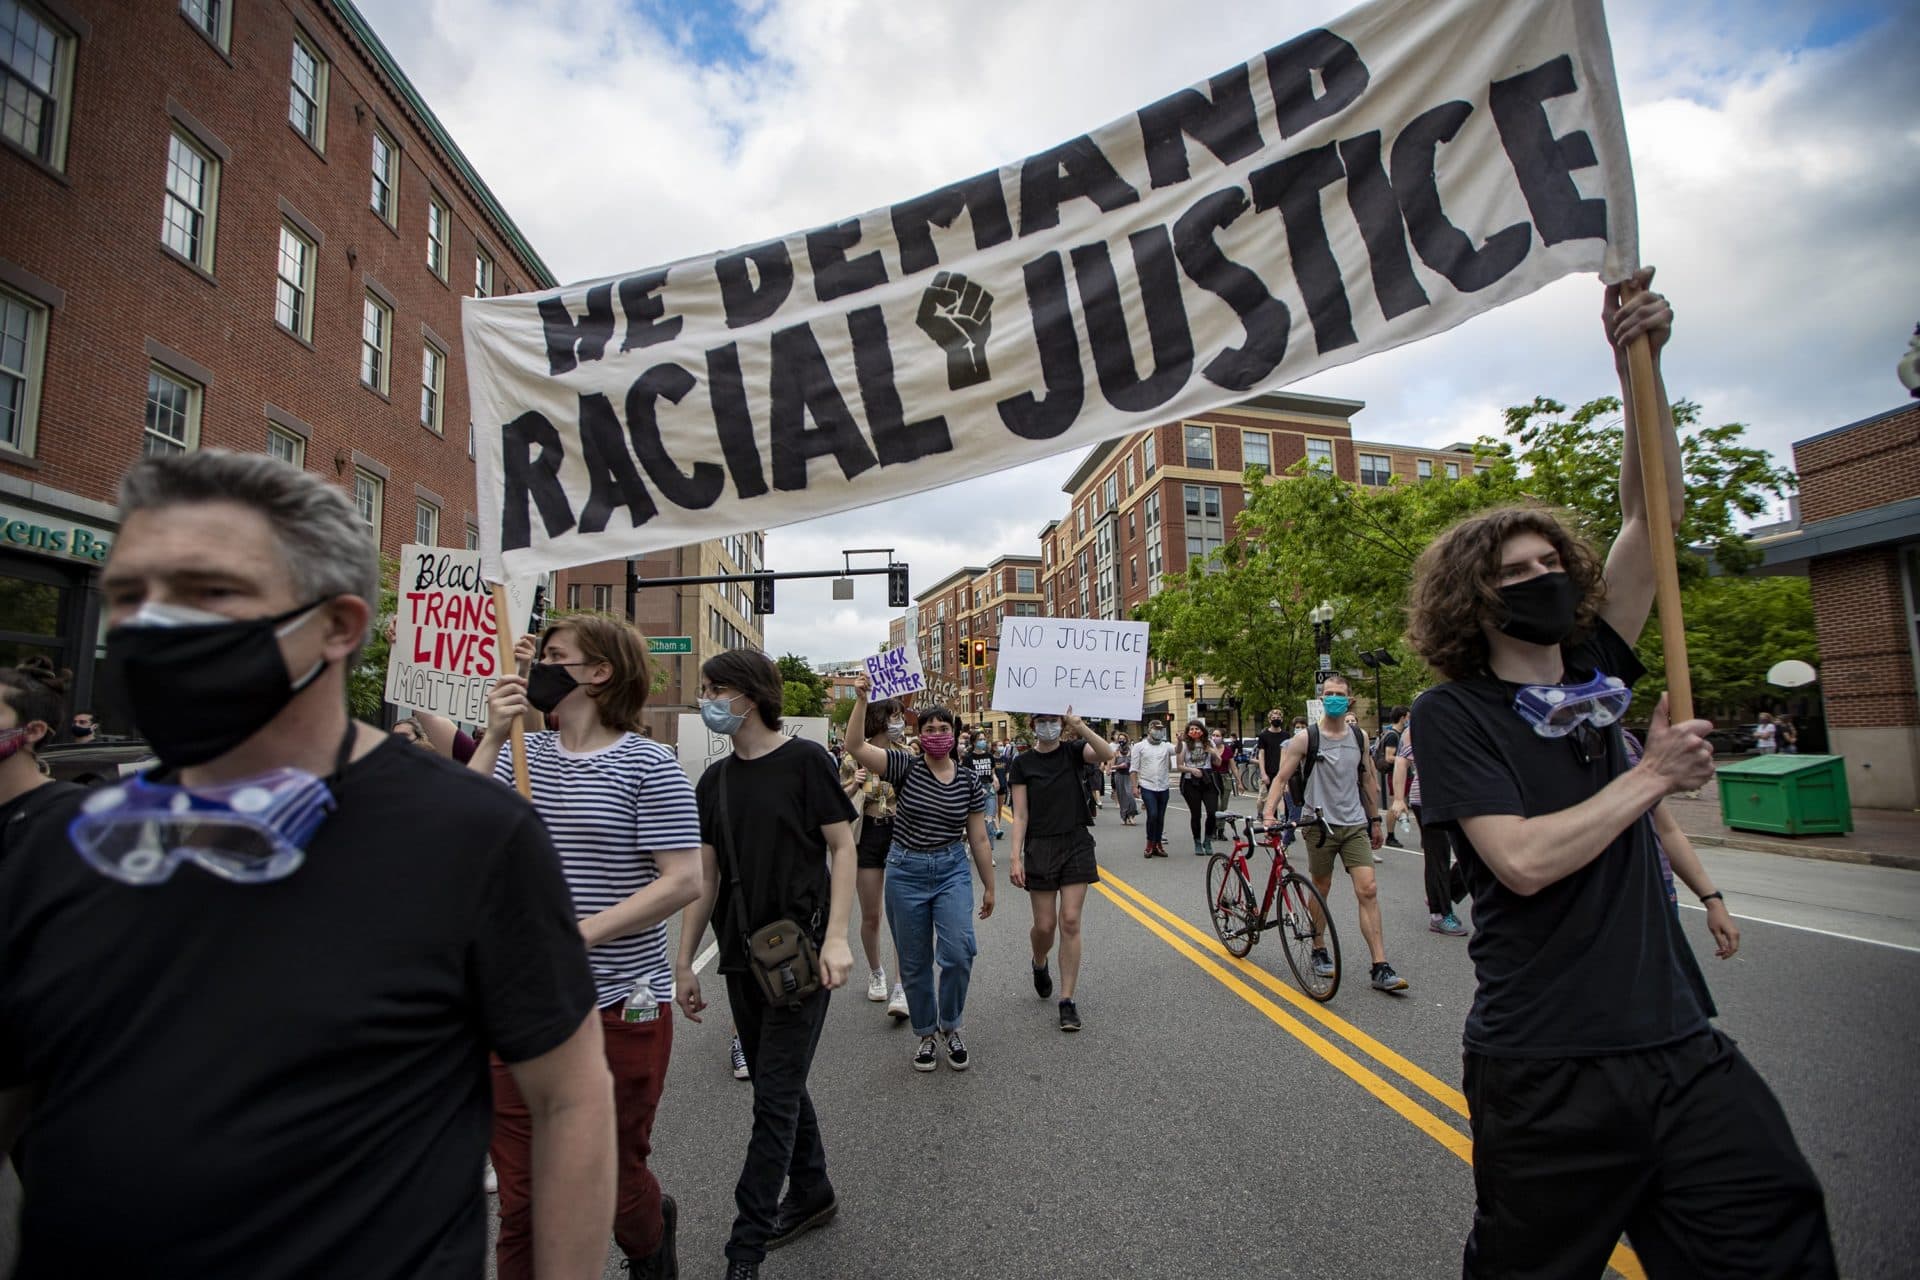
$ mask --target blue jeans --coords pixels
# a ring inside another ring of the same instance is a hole
[[[1140,787],[1140,800],[1146,814],[1146,841],[1156,844],[1164,842],[1164,820],[1169,798],[1169,791]]]
[[[886,916],[895,942],[901,984],[907,997],[912,1025],[917,1036],[960,1029],[975,951],[973,877],[965,842],[930,852],[911,851],[897,843],[889,850],[885,883]],[[939,971],[937,998],[934,968],[937,959]]]

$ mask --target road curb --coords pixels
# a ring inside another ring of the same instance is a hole
[[[1920,872],[1920,855],[1840,848],[1825,846],[1792,844],[1763,840],[1750,840],[1714,835],[1687,833],[1692,843],[1741,851],[1861,865],[1868,865]]]

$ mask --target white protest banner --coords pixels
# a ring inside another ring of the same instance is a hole
[[[997,711],[1059,714],[1070,708],[1084,719],[1139,720],[1142,711],[1147,657],[1148,625],[1143,622],[1077,619],[1009,617],[1002,620],[991,710]]]
[[[496,613],[491,588],[482,574],[480,552],[409,544],[401,547],[393,641],[390,648],[385,700],[395,706],[438,714],[465,724],[484,725],[487,718],[486,699],[499,672],[495,645]],[[506,582],[516,635],[526,631],[532,612],[533,584],[523,578]]]
[[[926,686],[923,669],[916,650],[911,646],[903,646],[864,658],[866,672],[872,684],[870,700],[878,701],[924,691]]]
[[[691,780],[696,782],[713,762],[730,754],[733,750],[731,737],[711,732],[698,714],[683,713],[677,717],[677,754],[680,764]],[[818,743],[825,750],[829,745],[829,720],[825,717],[806,717],[784,716],[781,732],[790,738],[800,738]]]
[[[1628,151],[1600,0],[1373,0],[1339,19],[1055,148],[888,207],[744,248],[534,294],[461,302],[476,439],[479,524],[490,571],[556,569],[844,511],[1007,468],[1227,404],[1437,332],[1580,270],[1618,282],[1638,263],[1637,221]]]

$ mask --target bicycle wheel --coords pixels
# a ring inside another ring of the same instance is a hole
[[[1281,884],[1276,907],[1278,921],[1274,927],[1280,933],[1288,964],[1302,990],[1313,999],[1323,1002],[1331,1000],[1337,991],[1341,975],[1340,950],[1335,927],[1328,914],[1323,897],[1311,881],[1290,869]],[[1316,967],[1313,953],[1317,946],[1325,949],[1332,970],[1324,974]],[[1314,932],[1314,914],[1323,922],[1317,945]]]
[[[1245,875],[1227,855],[1215,854],[1209,859],[1207,875],[1207,899],[1209,914],[1216,932],[1230,954],[1236,957],[1245,957],[1258,937],[1259,912],[1257,902]]]

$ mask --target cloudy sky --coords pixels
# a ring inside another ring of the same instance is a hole
[[[1344,0],[470,0],[358,0],[359,5],[545,260],[562,280],[586,279],[761,240],[885,204],[1040,150],[1216,72],[1345,11]],[[1792,440],[1896,406],[1905,398],[1893,370],[1920,315],[1920,31],[1902,0],[1610,0],[1607,7],[1634,159],[1644,261],[1654,264],[1679,316],[1666,370],[1672,393],[1701,401],[1710,422],[1738,421],[1784,460]],[[1355,427],[1363,437],[1436,445],[1498,432],[1500,408],[1543,394],[1574,402],[1614,390],[1610,356],[1597,331],[1598,284],[1573,277],[1439,337],[1314,377],[1296,389],[1366,401]],[[1076,453],[918,497],[776,530],[767,539],[773,569],[834,568],[844,547],[892,546],[911,564],[916,592],[961,565],[1034,549],[1038,528],[1066,508],[1060,486],[1082,455]],[[867,653],[887,634],[884,583],[868,579],[853,602],[831,602],[827,583],[782,583],[767,643],[821,661]]]

